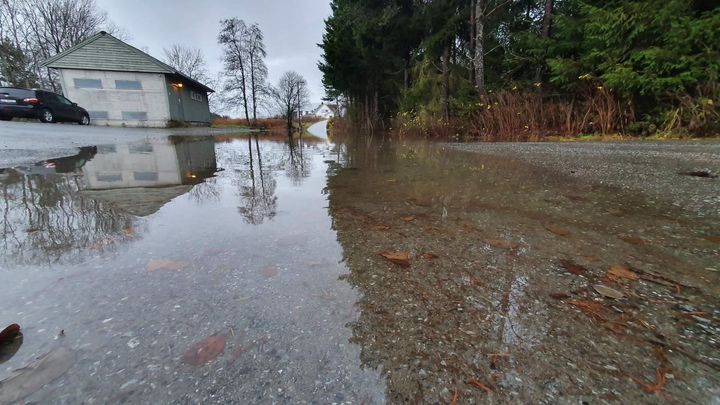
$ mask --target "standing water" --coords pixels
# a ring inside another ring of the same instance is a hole
[[[364,141],[333,144],[313,137],[297,141],[230,136],[211,138],[170,137],[137,143],[89,146],[72,156],[2,171],[3,218],[1,324],[21,324],[23,341],[0,354],[0,402],[113,403],[376,403],[569,402],[592,401],[648,403],[667,398],[683,402],[709,402],[720,397],[718,325],[718,215],[695,215],[677,207],[623,190],[584,181],[516,158],[457,152],[434,144]]]

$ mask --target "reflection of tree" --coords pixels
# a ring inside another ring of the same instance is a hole
[[[294,185],[298,186],[302,184],[303,180],[309,176],[312,170],[312,155],[305,150],[308,146],[301,140],[296,140],[290,139],[286,144],[288,157],[285,161],[285,165],[286,175],[290,178]]]
[[[188,194],[190,198],[194,200],[196,203],[201,205],[207,202],[220,202],[220,191],[217,182],[217,178],[206,178],[201,182],[195,185]]]
[[[267,219],[271,219],[275,217],[277,209],[277,197],[275,196],[276,182],[272,172],[272,167],[263,164],[263,156],[257,136],[248,138],[248,152],[247,159],[243,159],[243,168],[234,172],[240,174],[241,181],[239,185],[241,204],[238,209],[248,223],[256,225],[262,224]],[[253,152],[253,138],[255,142],[255,152]],[[257,154],[256,158],[253,153]]]
[[[34,175],[24,176],[15,170],[7,169],[0,174],[0,184],[2,188],[2,252],[3,261],[26,264],[58,261],[71,252],[78,253],[90,247],[105,247],[120,239],[130,238],[134,231],[136,219],[130,215],[119,212],[105,203],[81,196],[78,192],[81,186],[80,177],[75,175]]]

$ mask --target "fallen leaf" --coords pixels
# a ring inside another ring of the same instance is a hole
[[[615,299],[619,299],[624,297],[623,293],[619,291],[609,287],[602,285],[598,284],[593,287],[595,291],[602,295],[606,297]]]
[[[492,391],[489,387],[482,383],[476,380],[470,380],[469,383],[470,384],[484,391],[485,393],[490,394]]]
[[[429,253],[429,252],[421,255],[422,258],[426,260],[433,260],[439,258],[437,257],[440,257],[433,253]]]
[[[603,307],[599,303],[592,301],[573,300],[569,300],[567,303],[576,307],[584,313],[589,316],[599,321],[608,321],[603,315]]]
[[[410,254],[407,252],[396,251],[398,252],[391,251],[387,251],[379,254],[384,257],[391,262],[404,267],[410,267]]]
[[[584,267],[573,262],[570,260],[564,259],[560,261],[561,268],[562,267],[567,271],[573,274],[578,275],[586,275],[589,271]]]
[[[720,244],[720,236],[707,236],[703,238],[708,241]]]
[[[546,227],[546,231],[547,230],[552,233],[559,236],[566,236],[570,234],[571,233],[567,230],[562,228],[556,227]]]
[[[59,347],[40,357],[33,363],[21,369],[14,375],[0,382],[0,404],[5,404],[16,403],[37,391],[47,384],[53,381],[64,374],[75,363],[75,353],[64,347]]]
[[[502,249],[515,249],[521,246],[517,243],[510,241],[506,240],[490,239],[485,239],[484,242],[494,247]]]
[[[671,370],[668,368],[664,368],[656,370],[656,374],[658,379],[657,383],[653,385],[647,384],[637,379],[633,378],[633,380],[637,383],[648,393],[656,393],[663,390],[665,383],[666,379],[665,378],[665,374]]]
[[[8,341],[13,339],[20,334],[20,326],[17,324],[11,324],[0,332],[0,345]]]
[[[20,326],[16,324],[12,324],[0,332],[0,364],[1,364],[13,357],[17,352],[21,346],[23,341],[23,337],[20,331]]]
[[[548,295],[552,298],[557,299],[563,299],[570,298],[570,295],[565,293],[551,293]]]
[[[621,237],[620,239],[629,244],[638,246],[640,245],[644,245],[645,241],[642,239],[638,237],[631,236],[627,236],[625,237]]]
[[[184,354],[183,359],[185,363],[195,366],[200,366],[217,358],[224,350],[226,341],[225,337],[218,335],[212,335],[199,342],[192,345],[188,351]]]
[[[415,220],[417,218],[414,216],[405,216],[400,218],[406,222],[411,222]]]
[[[615,281],[622,282],[626,280],[630,280],[634,281],[639,279],[639,276],[635,272],[631,271],[629,267],[623,265],[621,266],[611,266],[607,273],[607,277],[611,280]]]
[[[275,277],[278,273],[278,268],[273,266],[269,266],[264,268],[260,271],[260,274],[264,277],[269,279]]]
[[[391,227],[387,225],[374,225],[372,228],[372,229],[380,231],[386,231],[391,229]]]
[[[191,264],[187,261],[165,260],[150,260],[146,267],[148,272],[154,272],[160,270],[179,270],[185,268]]]

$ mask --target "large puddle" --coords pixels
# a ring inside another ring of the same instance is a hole
[[[654,402],[665,399],[681,402],[709,402],[720,397],[718,217],[695,217],[672,205],[561,175],[519,160],[449,151],[433,144],[364,142],[337,145],[309,138],[293,144],[254,137],[171,137],[136,143],[88,146],[76,155],[1,171],[2,213],[0,327],[18,322],[24,338],[0,349],[0,402],[117,403],[452,403],[483,402]]]

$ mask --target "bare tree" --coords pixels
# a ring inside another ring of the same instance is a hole
[[[277,86],[273,90],[272,94],[281,114],[287,121],[287,128],[289,136],[292,132],[293,120],[296,114],[300,111],[298,106],[302,106],[307,104],[309,99],[309,93],[307,89],[307,84],[304,78],[298,73],[294,71],[288,71],[283,74]]]
[[[101,30],[116,33],[120,31],[108,18],[106,13],[97,7],[95,0],[0,0],[0,38],[12,43],[13,47],[22,51],[27,66],[24,70],[33,72],[43,86],[51,87],[55,92],[59,89],[56,74],[48,69],[41,69],[39,65],[42,61],[75,45],[90,36]]]
[[[227,93],[239,93],[240,101],[230,104],[242,104],[246,119],[249,123],[249,108],[248,104],[247,79],[249,71],[249,64],[247,60],[246,41],[248,29],[244,21],[236,18],[221,20],[221,29],[218,38],[219,44],[223,46],[224,56],[225,73],[227,78],[224,90]],[[238,97],[230,97],[230,99],[238,99]]]
[[[268,72],[264,60],[267,54],[264,43],[264,34],[257,24],[253,24],[248,29],[246,41],[246,47],[248,55],[249,64],[251,79],[250,88],[253,116],[253,126],[257,121],[257,109],[265,92],[263,88],[264,87]]]
[[[170,48],[163,48],[164,57],[163,61],[193,79],[202,82],[207,81],[207,67],[205,59],[201,50],[197,48],[192,48],[177,44],[173,44]]]

